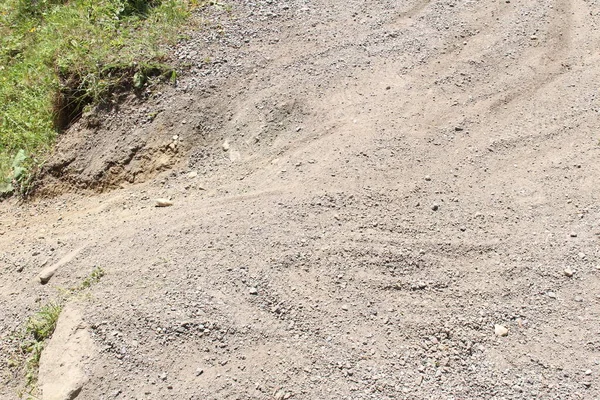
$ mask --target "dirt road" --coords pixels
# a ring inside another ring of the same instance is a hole
[[[98,265],[107,274],[81,298],[70,300],[94,344],[81,350],[83,378],[78,399],[591,399],[600,397],[600,45],[600,3],[594,0],[492,1],[291,0],[276,2],[232,1],[232,12],[214,11],[210,32],[198,31],[174,49],[173,57],[190,66],[175,88],[166,87],[100,116],[101,127],[82,120],[59,145],[47,191],[61,195],[20,205],[11,200],[0,205],[0,335],[2,352],[9,352],[11,334],[35,309],[57,295],[57,289],[77,285]],[[1,366],[0,398],[12,398],[20,384],[5,364]],[[36,279],[44,264],[53,265],[78,248],[45,286]],[[118,187],[100,194],[64,191],[74,187]],[[154,208],[155,198],[172,198],[173,207]],[[496,324],[508,329],[506,337],[495,334]]]

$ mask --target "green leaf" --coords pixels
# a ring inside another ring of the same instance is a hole
[[[12,165],[13,169],[15,169],[21,166],[21,164],[27,159],[25,151],[22,148],[14,157]]]
[[[2,194],[3,195],[12,193],[14,190],[14,188],[11,182],[7,181],[3,182],[0,182],[0,194]]]
[[[14,167],[13,170],[13,178],[18,181],[25,172],[27,170],[23,167],[19,166],[20,167]]]
[[[133,81],[134,87],[138,89],[142,87],[146,81],[146,77],[144,73],[140,71],[139,71],[134,74]]]

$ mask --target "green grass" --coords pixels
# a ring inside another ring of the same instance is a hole
[[[45,346],[46,340],[50,338],[54,332],[58,319],[63,308],[62,303],[58,302],[45,305],[28,320],[25,330],[26,335],[32,339],[23,342],[21,350],[28,354],[26,361],[26,380],[28,387],[36,381],[38,371],[42,352]]]
[[[0,194],[5,194],[28,186],[32,176],[55,141],[57,134],[79,116],[87,105],[106,101],[110,93],[118,89],[139,88],[145,84],[149,76],[166,74],[169,79],[173,77],[171,70],[162,64],[165,55],[161,53],[161,46],[177,39],[179,27],[189,16],[193,8],[213,3],[199,0],[1,0],[0,5]]]
[[[26,332],[32,334],[33,338],[38,342],[43,341],[50,337],[54,331],[61,311],[62,311],[62,305],[58,303],[51,303],[41,308],[33,317],[32,316],[29,320],[26,327]]]

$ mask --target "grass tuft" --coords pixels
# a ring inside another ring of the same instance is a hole
[[[32,335],[37,342],[41,342],[49,338],[55,330],[58,319],[62,310],[62,305],[58,303],[49,303],[43,307],[33,316],[29,320],[26,327],[26,333]]]

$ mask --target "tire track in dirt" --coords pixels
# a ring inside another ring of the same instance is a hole
[[[500,99],[496,100],[491,106],[489,110],[493,111],[501,107],[505,107],[523,96],[534,97],[539,90],[546,86],[551,84],[570,68],[568,61],[570,48],[571,36],[571,26],[573,25],[572,14],[572,0],[557,0],[553,9],[554,14],[547,33],[547,37],[538,45],[542,48],[534,58],[538,67],[536,68],[529,66],[534,77],[523,76],[518,88],[514,89]],[[531,40],[537,41],[540,39],[532,35]]]

